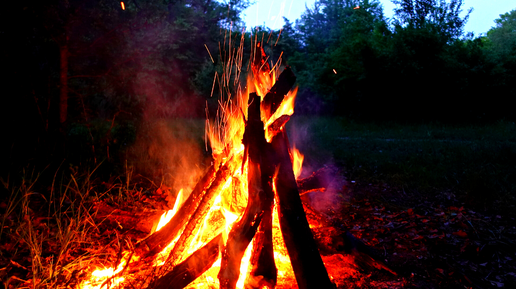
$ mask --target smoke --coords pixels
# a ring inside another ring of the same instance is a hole
[[[305,195],[309,198],[310,204],[314,209],[321,213],[330,215],[341,210],[344,203],[349,199],[347,187],[347,182],[337,166],[333,165],[333,157],[326,152],[321,152],[321,148],[317,145],[318,141],[315,139],[313,127],[314,118],[303,116],[299,117],[293,117],[290,121],[287,129],[291,145],[296,147],[300,152],[305,155],[305,159],[299,179],[307,178],[316,171],[324,188],[323,190],[310,191]]]
[[[204,98],[196,93],[191,80],[192,64],[185,63],[179,56],[191,51],[184,51],[183,47],[178,47],[178,29],[166,21],[140,26],[142,29],[131,30],[127,35],[126,40],[127,48],[125,52],[126,57],[130,62],[128,73],[130,80],[126,82],[130,85],[130,94],[134,95],[139,101],[140,120],[135,142],[129,150],[128,157],[136,172],[152,181],[157,185],[165,185],[172,188],[174,194],[182,189],[188,194],[206,168],[202,165],[206,159],[204,153],[204,113],[205,103]]]
[[[202,138],[203,130],[203,121],[194,119],[157,119],[143,122],[139,129],[136,141],[130,150],[131,162],[134,165],[137,172],[155,182],[157,185],[164,184],[171,188],[175,194],[182,188],[189,193],[205,169],[202,162],[206,160],[203,154],[203,142]]]

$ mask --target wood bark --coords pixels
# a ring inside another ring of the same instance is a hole
[[[270,136],[274,136],[280,132],[286,123],[290,120],[290,116],[286,115],[282,115],[284,116],[281,116],[277,119],[271,124],[269,125],[268,130],[268,135]]]
[[[154,284],[149,287],[152,289],[180,289],[185,287],[200,276],[207,270],[213,266],[219,255],[219,249],[221,245],[222,235],[220,234],[200,249],[196,251],[190,256],[182,262],[176,266],[169,272],[157,280]]]
[[[136,247],[136,251],[139,255],[147,257],[153,256],[165,248],[170,242],[176,238],[180,231],[185,225],[198,207],[206,192],[210,185],[213,183],[216,176],[216,170],[214,165],[212,165],[201,179],[196,185],[186,200],[173,217],[161,230],[154,233],[147,238],[139,242]],[[217,178],[222,178],[216,182],[218,183],[224,180],[228,177],[224,174],[219,174]]]
[[[307,220],[299,194],[298,188],[296,182],[289,153],[289,147],[285,132],[282,132],[272,139],[272,145],[277,156],[279,167],[278,175],[275,179],[276,194],[279,201],[278,204],[280,223],[282,233],[288,253],[290,257],[296,280],[300,289],[317,288],[335,288],[331,282],[318,250]]]
[[[239,221],[234,225],[229,234],[225,249],[222,254],[221,267],[220,271],[218,275],[221,289],[231,289],[235,288],[240,274],[240,269],[241,261],[246,249],[254,236],[263,216],[263,206],[262,201],[266,201],[265,192],[263,188],[261,166],[262,151],[266,144],[265,138],[264,125],[260,118],[260,97],[252,92],[249,97],[248,118],[245,129],[243,142],[245,147],[244,153],[248,155],[247,159],[248,179],[248,203],[243,215]]]
[[[268,288],[274,288],[277,283],[277,268],[275,264],[274,257],[272,234],[272,203],[268,210],[264,211],[262,220],[254,238],[253,249],[250,260],[250,272],[246,278],[245,285],[246,288],[263,288],[265,285]]]
[[[315,190],[325,190],[329,186],[331,182],[335,180],[335,176],[338,172],[338,168],[331,166],[326,166],[312,173],[309,177],[297,180],[297,184],[301,195],[310,191]]]
[[[264,119],[268,119],[272,116],[279,106],[287,93],[291,90],[296,80],[296,77],[288,65],[281,73],[273,86],[267,94],[265,95],[261,104]],[[257,42],[255,48],[255,53],[252,65],[252,70],[256,81],[260,82],[260,76],[269,77],[270,67],[267,62],[267,57],[260,42]]]
[[[206,192],[194,213],[191,216],[169,256],[168,259],[175,265],[181,260],[182,256],[192,241],[195,236],[194,231],[200,228],[206,216],[211,209],[215,201],[215,198],[218,196],[229,177],[233,175],[235,171],[237,162],[231,157],[217,172],[214,180]]]
[[[283,100],[285,96],[292,88],[296,81],[296,77],[288,65],[281,73],[278,78],[276,82],[270,90],[263,99],[262,104],[263,110],[270,115],[264,114],[268,119],[277,109]]]

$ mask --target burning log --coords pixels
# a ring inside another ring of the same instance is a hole
[[[195,252],[185,260],[176,266],[170,271],[156,281],[154,285],[148,287],[152,289],[179,289],[183,288],[196,279],[212,266],[219,256],[219,249],[222,238],[222,234],[220,234],[200,249]]]
[[[159,218],[162,212],[156,212],[144,210],[140,212],[132,212],[126,211],[116,208],[104,203],[98,202],[100,203],[95,204],[95,211],[94,218],[99,223],[107,223],[119,228],[124,231],[132,231],[134,234],[139,232],[148,234],[151,233],[155,220]]]
[[[299,288],[332,288],[334,287],[330,280],[327,272],[318,250],[307,220],[300,197],[291,162],[288,143],[285,132],[275,135],[272,141],[272,145],[276,153],[279,164],[279,170],[275,180],[276,193],[279,201],[278,204],[281,230]]]
[[[250,263],[251,269],[246,279],[245,284],[245,288],[263,288],[265,285],[268,288],[274,288],[277,283],[277,269],[274,260],[274,254],[272,236],[272,205],[264,213],[259,227],[254,239],[252,255],[251,254]]]
[[[282,72],[268,93],[266,94],[261,103],[261,110],[264,114],[265,119],[270,118],[278,108],[285,96],[292,88],[296,80],[296,77],[288,65]],[[253,73],[256,79],[260,80],[259,74],[270,74],[270,68],[267,62],[267,57],[260,42],[256,43],[254,60],[252,66]]]
[[[234,172],[236,168],[236,163],[232,157],[217,171],[215,178],[211,185],[203,197],[199,205],[188,221],[186,225],[168,258],[173,264],[177,264],[181,259],[182,255],[191,243],[195,236],[194,231],[200,226],[213,205],[217,196],[221,192],[222,188],[229,178]]]
[[[248,205],[240,221],[235,224],[229,234],[226,246],[222,254],[221,268],[218,276],[221,289],[235,288],[240,274],[240,270],[241,260],[247,247],[255,235],[257,229],[263,216],[260,203],[260,198],[264,196],[260,185],[250,179],[249,184],[249,192]],[[248,174],[259,174],[259,166],[250,160],[248,166]]]
[[[339,170],[335,167],[331,166],[326,166],[312,173],[309,177],[298,180],[297,181],[298,188],[302,195],[311,191],[316,190],[321,190],[328,187],[331,182],[335,179],[335,176]]]
[[[292,88],[296,80],[296,77],[288,65],[282,72],[279,76],[276,82],[269,92],[267,93],[262,102],[263,111],[267,112],[267,110],[270,114],[266,116],[267,118],[274,114],[277,109],[283,100],[285,96]]]
[[[286,115],[283,115],[274,121],[268,128],[268,135],[274,136],[275,135],[279,133],[287,122],[290,120],[290,116]]]
[[[235,288],[240,274],[240,268],[241,260],[249,244],[254,237],[257,229],[262,219],[264,210],[264,206],[268,201],[269,208],[272,201],[270,197],[273,190],[269,189],[269,196],[266,196],[266,190],[262,178],[261,164],[264,153],[264,149],[268,147],[265,138],[264,125],[260,118],[260,98],[255,92],[249,95],[248,119],[243,140],[248,161],[248,203],[243,215],[239,222],[234,225],[228,236],[225,249],[222,255],[221,268],[218,276],[221,288]]]
[[[181,228],[183,228],[186,223],[191,217],[201,202],[208,188],[213,182],[220,183],[227,179],[228,176],[223,174],[217,175],[218,180],[216,180],[216,170],[214,165],[212,165],[194,188],[190,195],[170,221],[160,230],[151,235],[137,244],[135,251],[143,256],[149,257],[157,254],[173,240],[176,238]]]

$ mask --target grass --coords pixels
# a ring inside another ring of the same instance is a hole
[[[7,288],[65,288],[74,287],[86,271],[100,265],[113,265],[121,258],[112,250],[113,242],[124,245],[128,242],[117,234],[114,241],[106,238],[101,219],[95,217],[96,211],[95,204],[100,201],[109,202],[119,208],[140,207],[142,189],[138,189],[131,179],[131,171],[129,167],[127,174],[114,180],[111,184],[101,183],[94,179],[95,169],[80,173],[71,168],[62,170],[55,174],[52,180],[41,180],[41,174],[25,173],[17,184],[10,180],[2,180],[2,190],[8,193],[7,199],[1,199],[0,219],[2,226],[0,230],[0,264],[5,274],[0,275],[3,285]]]
[[[404,189],[431,192],[437,190],[458,190],[481,200],[513,201],[516,188],[516,125],[511,122],[502,122],[486,125],[453,125],[433,124],[361,123],[350,121],[344,118],[296,116],[291,122],[289,131],[298,148],[305,154],[307,164],[319,165],[333,162],[344,167],[349,178],[358,182],[367,183],[385,182]]]

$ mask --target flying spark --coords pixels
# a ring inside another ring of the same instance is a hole
[[[125,6],[124,2],[120,2],[122,10],[125,10]]]

